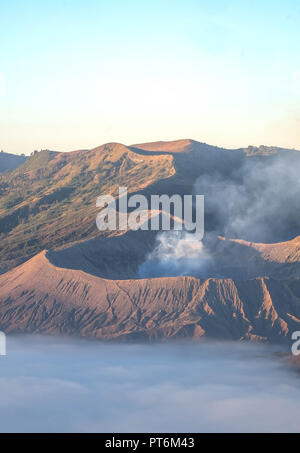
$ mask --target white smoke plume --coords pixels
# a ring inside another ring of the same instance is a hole
[[[189,233],[182,231],[172,231],[168,232],[163,232],[158,235],[156,245],[153,251],[148,255],[146,260],[142,265],[139,270],[138,276],[146,278],[165,276],[197,275],[202,276],[212,264],[212,260],[202,241],[202,237],[200,238],[195,234]]]
[[[139,269],[139,277],[147,277],[193,275],[204,278],[211,277],[222,277],[217,268],[217,264],[212,257],[212,248],[216,247],[218,235],[223,235],[229,238],[237,238],[255,242],[264,242],[269,243],[292,239],[300,234],[300,212],[299,208],[300,192],[300,152],[291,152],[287,151],[269,156],[255,156],[245,157],[242,164],[227,174],[216,164],[214,172],[203,172],[195,182],[193,193],[205,196],[205,237],[202,243],[196,235],[180,232],[163,232],[158,236],[156,246]]]
[[[205,174],[200,176],[195,184],[195,192],[206,194],[206,216],[212,216],[214,220],[214,225],[209,225],[210,229],[226,236],[243,239],[255,242],[278,242],[284,240],[291,239],[300,233],[299,201],[300,197],[300,152],[287,152],[279,155],[264,157],[249,157],[245,159],[243,165],[229,176],[217,171],[213,174]]]

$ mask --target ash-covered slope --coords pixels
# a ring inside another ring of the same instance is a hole
[[[246,279],[263,276],[270,276],[277,279],[285,279],[300,278],[300,235],[289,241],[268,244],[251,242],[239,239],[229,239],[219,236],[212,253],[219,274],[227,277],[239,274],[239,278]]]
[[[291,332],[300,328],[300,238],[292,239],[300,232],[300,219],[298,215],[300,152],[267,147],[227,150],[188,140],[161,142],[128,147],[114,143],[90,150],[61,153],[46,150],[34,155],[15,171],[2,175],[0,179],[0,272],[11,269],[0,276],[0,331],[76,335],[106,339],[128,338],[211,337],[234,339],[259,339],[274,342],[289,341]],[[102,194],[117,194],[119,186],[127,186],[129,193],[142,193],[149,198],[153,194],[189,194],[195,192],[206,196],[205,228],[207,235],[203,245],[209,252],[213,265],[202,274],[190,274],[184,269],[175,277],[143,279],[137,271],[155,245],[155,233],[148,231],[102,234],[96,229],[96,198]],[[217,235],[237,238],[227,241]],[[282,195],[282,185],[289,188]]]
[[[100,232],[96,229],[95,220],[97,214],[96,199],[100,194],[117,194],[119,186],[126,186],[129,193],[141,193],[149,197],[153,194],[191,194],[198,176],[219,174],[227,181],[237,172],[245,160],[261,159],[264,165],[269,165],[275,156],[281,155],[288,160],[292,159],[300,161],[300,153],[292,150],[284,150],[266,147],[231,150],[219,148],[192,140],[178,140],[169,142],[158,142],[129,146],[116,143],[111,143],[89,150],[80,150],[72,152],[57,152],[45,150],[36,153],[27,159],[25,163],[13,171],[0,175],[0,273],[10,269],[45,249],[61,247],[98,236]],[[206,231],[213,229],[220,220],[208,212],[206,219]],[[205,195],[209,201],[210,192],[200,190]],[[288,238],[297,235],[293,231]],[[226,233],[219,228],[219,234]]]
[[[62,268],[51,263],[51,254],[44,251],[20,266],[0,276],[0,329],[8,333],[38,333],[62,335],[72,335],[103,339],[162,339],[184,337],[198,338],[204,336],[234,340],[249,339],[263,340],[273,342],[288,342],[292,331],[300,329],[300,279],[280,280],[265,277],[245,281],[229,279],[199,279],[192,277],[181,277],[131,280],[110,280],[94,276],[80,270]]]
[[[241,248],[243,247],[255,251],[260,255],[262,259],[271,263],[293,263],[300,262],[300,236],[297,237],[289,241],[280,242],[271,244],[257,243],[247,241],[239,239],[228,239],[220,237],[220,240],[227,242],[230,246],[235,245]]]

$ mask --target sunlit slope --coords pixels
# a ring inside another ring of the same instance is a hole
[[[0,329],[7,333],[18,332],[81,336],[105,339],[152,339],[176,337],[189,337],[196,338],[204,336],[234,340],[246,339],[263,340],[273,342],[289,342],[291,332],[300,328],[300,279],[281,281],[270,278],[259,278],[247,281],[223,280],[212,279],[202,280],[191,277],[181,277],[135,280],[109,280],[94,276],[82,271],[60,268],[51,263],[46,252],[42,252],[29,261],[3,275],[0,276]]]
[[[139,191],[156,181],[171,177],[175,172],[172,156],[140,156],[120,144],[109,144],[89,151],[79,151],[67,153],[59,153],[48,151],[42,151],[33,156],[22,166],[10,174],[3,176],[0,180],[0,259],[2,271],[12,267],[45,248],[54,248],[86,238],[90,238],[99,234],[95,222],[97,213],[96,202],[97,197],[102,194],[112,194],[117,195],[119,186],[127,186],[129,192]]]
[[[178,140],[170,142],[156,142],[148,144],[134,145],[129,147],[115,143],[106,144],[91,150],[81,150],[67,153],[45,150],[37,152],[22,165],[13,171],[0,175],[0,272],[4,272],[31,257],[45,248],[52,249],[95,237],[99,235],[95,222],[97,211],[95,203],[98,196],[102,194],[117,194],[120,185],[128,187],[129,193],[142,193],[149,198],[153,194],[183,194],[192,193],[194,181],[202,174],[213,174],[217,171],[229,178],[245,158],[262,155],[266,160],[278,153],[295,153],[297,152],[264,147],[233,150],[227,150],[191,140]]]

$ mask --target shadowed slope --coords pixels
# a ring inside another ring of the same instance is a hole
[[[26,161],[27,157],[23,155],[18,155],[2,152],[0,152],[0,173],[2,173],[9,170],[9,171],[13,171],[14,170],[21,165]]]
[[[218,272],[222,275],[229,276],[240,274],[240,278],[247,279],[260,276],[270,276],[279,279],[288,279],[300,277],[300,235],[292,240],[278,243],[270,244],[256,243],[238,239],[229,239],[219,236],[215,248],[213,255],[218,268]]]

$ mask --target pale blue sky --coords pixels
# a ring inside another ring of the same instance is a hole
[[[109,141],[116,141],[128,144],[146,141],[189,138],[229,147],[265,144],[300,148],[300,59],[299,55],[300,33],[300,0],[225,1],[177,0],[168,1],[86,0],[21,0],[0,1],[0,147],[9,152],[30,152],[34,149],[46,148],[64,150],[93,147]]]

